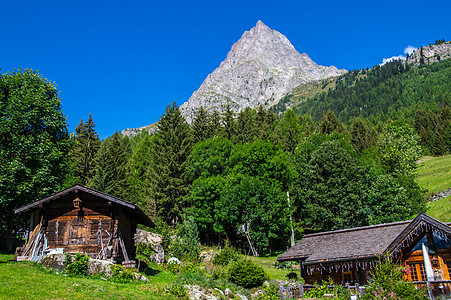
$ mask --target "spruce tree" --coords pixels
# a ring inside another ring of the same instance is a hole
[[[75,181],[86,186],[93,177],[95,169],[95,161],[96,155],[100,147],[100,140],[95,129],[96,125],[93,120],[91,114],[90,114],[87,122],[80,121],[79,125],[76,128],[75,142],[71,151],[70,156],[73,162],[74,167],[73,176]]]
[[[168,105],[165,113],[157,123],[157,131],[152,140],[150,175],[151,188],[154,195],[157,213],[166,222],[174,225],[181,217],[185,203],[185,197],[188,193],[188,185],[185,176],[185,166],[187,158],[190,153],[192,146],[189,126],[183,117],[175,102],[171,105]]]
[[[227,139],[232,140],[235,135],[236,129],[236,125],[235,116],[230,104],[228,102],[225,108],[225,111],[223,112],[222,119],[224,130],[224,137],[229,138]]]
[[[201,106],[196,112],[194,118],[191,128],[192,132],[193,145],[194,144],[200,141],[204,141],[208,139],[212,136],[212,128],[211,124],[210,117],[205,109]]]
[[[90,185],[95,189],[108,194],[127,200],[131,200],[129,189],[128,176],[128,162],[127,157],[122,140],[121,134],[116,131],[112,136],[104,141],[103,142],[98,153],[96,164],[95,175]]]

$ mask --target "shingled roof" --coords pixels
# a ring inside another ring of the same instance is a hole
[[[147,226],[154,227],[156,226],[154,222],[136,205],[114,196],[101,192],[79,184],[76,184],[68,188],[59,192],[37,201],[28,204],[15,210],[15,214],[23,214],[33,210],[37,208],[41,205],[55,200],[67,195],[71,193],[85,193],[93,195],[105,201],[110,201],[120,206],[138,221],[142,224]]]
[[[410,221],[363,227],[305,235],[302,240],[278,257],[278,261],[299,260],[305,260],[306,265],[319,262],[328,261],[332,262],[336,261],[349,260],[357,258],[372,258],[383,252],[393,241],[408,225]]]
[[[424,213],[420,213],[416,218],[410,221],[406,221],[340,230],[326,232],[306,235],[295,245],[278,257],[278,261],[296,261],[300,260],[304,261],[306,265],[328,262],[333,263],[333,262],[348,261],[359,259],[370,259],[376,257],[385,251],[391,252],[397,249],[412,232],[414,229],[423,224],[427,224],[432,227],[451,236],[451,228],[445,224],[438,221]]]

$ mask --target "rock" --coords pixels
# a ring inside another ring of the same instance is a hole
[[[339,70],[335,66],[328,67],[320,66],[313,62],[307,54],[300,54],[283,34],[271,29],[259,20],[254,28],[245,32],[242,36],[232,47],[226,58],[217,69],[206,78],[198,90],[193,93],[189,100],[181,105],[180,110],[190,124],[196,111],[201,105],[208,111],[216,110],[223,111],[226,104],[230,103],[232,109],[236,112],[243,110],[247,107],[255,108],[262,104],[266,108],[278,103],[279,100],[300,84],[312,81],[341,75],[347,71]]]
[[[148,278],[145,276],[139,273],[135,273],[135,279],[138,281],[149,282]]]
[[[245,296],[238,293],[237,292],[237,296],[240,298],[242,299],[240,300],[247,300],[249,299]]]
[[[112,272],[111,267],[114,263],[108,260],[89,259],[88,264],[88,274],[92,275],[93,274],[102,274],[107,277],[111,277],[112,276]]]
[[[202,288],[198,286],[188,286],[188,285],[184,287],[186,288],[189,298],[189,299],[198,300],[218,300],[218,298],[213,295],[212,296],[211,290],[207,290]]]
[[[65,263],[65,254],[50,254],[45,256],[44,256],[37,262],[40,264],[45,268],[48,269],[58,270],[62,271],[63,270],[65,266],[64,261]]]
[[[201,261],[207,262],[211,262],[218,253],[217,251],[211,250],[209,251],[204,251],[199,254],[199,257]]]
[[[151,256],[151,260],[159,264],[164,262],[165,258],[164,259],[163,237],[164,236],[154,233],[148,232],[143,230],[137,229],[135,236],[134,234],[135,245],[142,243],[149,246],[154,250],[155,254]]]
[[[420,48],[418,49],[409,56],[408,61],[409,63],[413,63],[415,65],[420,65],[421,55],[423,55],[424,63],[429,64],[434,63],[451,57],[451,42],[446,42],[437,45],[435,44],[422,47],[422,52]]]
[[[233,293],[229,288],[226,288],[224,291],[224,293],[225,295],[230,297],[231,295],[233,297],[234,294]]]

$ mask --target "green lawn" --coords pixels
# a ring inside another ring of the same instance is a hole
[[[287,275],[290,271],[291,270],[278,269],[274,267],[270,267],[272,263],[276,262],[277,258],[280,254],[280,253],[277,255],[271,256],[257,257],[247,256],[245,257],[253,261],[263,267],[263,268],[266,273],[270,278],[272,280],[280,279],[281,280],[287,280],[286,274]]]
[[[451,188],[451,155],[446,155],[439,157],[429,157],[431,156],[422,157],[419,164],[419,169],[418,177],[417,181],[420,185],[428,190],[428,195],[442,191],[446,189]]]
[[[443,222],[451,222],[451,196],[447,197],[437,201],[427,203],[427,214],[436,219]]]
[[[117,283],[100,279],[69,277],[46,271],[35,263],[27,262],[7,262],[8,259],[12,259],[13,255],[0,255],[0,299],[174,299],[174,296],[168,295],[162,292],[165,285],[175,279],[173,274],[163,271],[154,276],[149,276],[150,283]]]

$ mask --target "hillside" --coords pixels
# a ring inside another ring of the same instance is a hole
[[[451,222],[451,196],[442,197],[441,193],[448,191],[451,187],[451,154],[438,157],[423,157],[419,163],[418,177],[417,181],[421,187],[427,189],[427,198],[430,199],[435,195],[439,195],[441,199],[427,203],[427,213],[431,216],[443,222]]]
[[[342,122],[346,122],[354,117],[381,118],[386,119],[396,114],[401,113],[412,118],[416,108],[437,110],[441,106],[449,103],[451,96],[451,62],[449,58],[451,54],[451,44],[447,42],[421,48],[405,61],[401,60],[394,61],[381,66],[375,66],[371,69],[353,70],[339,77],[321,81],[303,84],[295,88],[292,92],[272,108],[273,112],[283,112],[289,107],[299,114],[310,114],[315,121],[320,121],[322,116],[329,110],[333,111]],[[420,66],[418,62],[422,56],[424,61]]]

